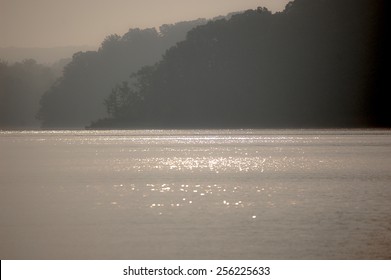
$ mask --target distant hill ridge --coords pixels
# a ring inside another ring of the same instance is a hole
[[[83,128],[93,120],[107,116],[104,101],[113,87],[143,66],[156,63],[167,49],[185,38],[187,32],[198,25],[206,23],[205,19],[162,25],[159,29],[153,28],[141,29],[137,28],[131,29],[122,36],[114,34],[107,36],[99,48],[91,48],[87,46],[73,47],[43,48],[0,48],[0,129],[35,129],[39,127],[39,121],[43,127],[59,128]]]
[[[6,61],[10,63],[20,62],[26,59],[33,59],[42,64],[50,65],[62,59],[71,58],[74,53],[82,51],[96,50],[98,47],[90,46],[66,46],[62,47],[50,47],[46,48],[36,47],[32,48],[10,47],[0,47],[0,60]]]

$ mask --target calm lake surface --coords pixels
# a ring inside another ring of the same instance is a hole
[[[135,131],[54,131],[0,132],[0,259],[391,259],[391,132],[387,130],[179,130],[154,131],[139,130]]]

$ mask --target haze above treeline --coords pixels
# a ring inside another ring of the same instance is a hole
[[[95,51],[107,35],[116,33],[123,34],[130,28],[142,28],[158,27],[164,24],[172,24],[178,22],[192,20],[199,18],[212,18],[218,15],[224,15],[234,11],[241,11],[260,6],[268,7],[273,12],[283,10],[289,0],[197,0],[166,0],[162,1],[150,0],[36,0],[0,0],[0,48],[12,47],[23,48],[48,48],[59,47],[92,46]]]
[[[386,100],[389,89],[386,66],[389,62],[385,0],[296,0],[289,3],[282,12],[273,13],[262,7],[209,20],[201,19],[164,25],[159,28],[131,29],[122,36],[114,34],[107,36],[96,51],[75,52],[71,60],[64,60],[50,67],[31,60],[15,63],[0,62],[0,129],[29,129],[41,127],[46,129],[121,128],[207,128],[354,127],[391,127],[391,120]]]

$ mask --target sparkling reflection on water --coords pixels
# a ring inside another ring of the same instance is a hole
[[[303,259],[391,258],[391,222],[389,218],[391,193],[391,135],[390,131],[306,130],[229,130],[145,131],[72,131],[0,132],[0,184],[2,193],[0,209],[1,226],[0,241],[2,259],[11,258],[185,259]]]

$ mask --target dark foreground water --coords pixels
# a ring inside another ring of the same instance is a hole
[[[142,131],[74,131],[0,132],[0,259],[391,259],[391,131],[329,130],[274,130]]]

